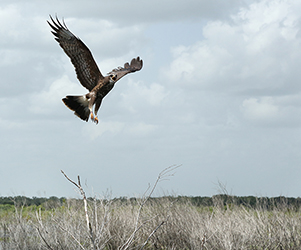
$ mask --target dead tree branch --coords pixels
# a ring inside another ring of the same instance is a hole
[[[93,230],[89,219],[88,210],[87,199],[84,191],[81,185],[80,180],[80,176],[78,176],[78,183],[77,183],[72,180],[65,174],[63,170],[61,170],[62,174],[66,177],[66,179],[76,186],[79,190],[83,198],[84,204],[85,215],[86,217],[87,229],[90,235],[90,237],[89,237],[91,241],[93,249],[96,250],[96,248],[94,236]]]
[[[141,213],[143,207],[150,198],[155,190],[157,186],[160,181],[165,180],[169,177],[174,175],[174,170],[180,167],[182,165],[174,165],[164,169],[164,170],[160,172],[154,184],[151,189],[149,186],[144,195],[146,195],[149,189],[149,194],[143,198],[138,210],[136,220],[135,227],[133,232],[126,242],[124,243],[120,249],[125,250],[129,248],[133,241],[137,232],[139,231],[146,222],[141,223],[138,227]],[[145,243],[146,244],[149,239],[157,230],[160,227],[166,222],[162,221],[159,225],[151,234],[148,238]],[[141,249],[145,246],[143,245]]]

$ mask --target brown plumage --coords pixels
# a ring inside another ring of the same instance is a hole
[[[117,81],[127,74],[130,73],[141,70],[143,62],[139,57],[132,59],[131,64],[125,62],[124,67],[119,67],[110,71],[106,77],[102,75],[90,51],[86,45],[68,29],[63,20],[63,24],[56,17],[56,21],[50,16],[52,23],[47,21],[51,28],[56,40],[71,60],[72,64],[74,65],[78,80],[80,81],[81,85],[88,89],[89,93],[81,96],[67,96],[62,99],[66,106],[73,110],[75,115],[76,115],[83,120],[88,121],[90,116],[92,121],[98,123],[97,113],[103,99],[112,89]],[[94,115],[92,109],[95,103]]]

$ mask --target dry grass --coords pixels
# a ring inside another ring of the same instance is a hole
[[[148,200],[141,209],[140,204],[145,200],[133,199],[124,201],[120,200],[88,200],[88,210],[92,227],[94,233],[96,249],[219,249],[301,249],[301,214],[299,209],[290,210],[287,205],[283,204],[276,206],[270,211],[259,206],[251,209],[247,206],[232,205],[224,206],[218,199],[212,207],[201,207],[193,206],[189,202],[173,201],[166,197],[166,198]],[[0,216],[0,249],[93,249],[89,239],[90,235],[87,229],[84,210],[82,201],[76,200],[67,200],[63,205],[50,210],[16,207],[14,212],[9,212]]]
[[[233,197],[226,195],[213,197],[209,206],[192,203],[193,199],[168,197],[150,199],[159,181],[173,175],[173,171],[179,166],[173,166],[163,170],[159,175],[154,185],[148,189],[141,199],[87,199],[81,186],[79,177],[77,183],[68,178],[64,173],[65,177],[80,190],[84,200],[69,199],[64,201],[60,200],[61,204],[53,204],[53,200],[39,207],[33,206],[27,207],[15,204],[12,210],[4,206],[0,210],[0,250],[11,249],[49,249],[53,250],[62,249],[66,250],[87,249],[118,249],[122,250],[133,249],[214,249],[218,250],[245,249],[301,249],[301,210],[297,202],[292,207],[285,199],[277,200],[273,203],[265,203],[266,199],[257,199],[257,207],[254,203],[239,205]]]

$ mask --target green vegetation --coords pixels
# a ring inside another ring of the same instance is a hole
[[[301,198],[286,197],[282,196],[269,198],[270,197],[241,196],[243,197],[222,194],[220,195],[216,195],[212,197],[202,197],[198,196],[194,197],[186,196],[181,196],[175,197],[171,196],[154,198],[150,198],[150,200],[159,202],[163,199],[167,199],[171,202],[177,201],[179,203],[189,203],[194,206],[213,206],[216,201],[217,200],[225,205],[229,204],[242,205],[250,207],[255,208],[259,206],[263,207],[263,206],[267,209],[272,209],[276,206],[283,204],[287,206],[298,208],[301,207]],[[67,198],[63,197],[59,198],[54,196],[48,198],[42,197],[33,197],[31,198],[23,196],[17,196],[13,197],[0,197],[0,205],[10,205],[19,207],[21,206],[26,207],[35,205],[36,206],[42,206],[47,209],[51,208],[55,208],[61,206],[66,203]],[[135,198],[119,197],[121,198],[114,198],[113,201],[117,201],[121,203],[134,203],[138,200]],[[90,197],[87,200],[94,201],[94,198]],[[82,199],[78,199],[79,201]]]
[[[39,206],[43,204],[50,204],[52,203],[56,205],[56,206],[65,201],[67,199],[63,197],[62,198],[58,198],[54,196],[47,198],[43,197],[45,198],[33,197],[31,198],[23,196],[16,196],[14,197],[0,197],[0,205],[8,205],[25,206],[29,206],[34,205]]]
[[[149,198],[142,208],[143,199],[132,198],[100,199],[88,198],[88,211],[95,240],[96,249],[226,249],[301,249],[301,209],[300,198],[274,197],[276,198],[238,197],[226,195],[217,195],[212,197],[171,197]],[[0,197],[0,249],[93,249],[87,227],[85,213],[82,200],[52,197],[48,198],[28,198],[20,196],[16,197]]]

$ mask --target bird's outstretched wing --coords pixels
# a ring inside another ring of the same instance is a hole
[[[141,57],[137,57],[132,59],[130,65],[128,62],[124,64],[124,67],[119,67],[115,69],[108,73],[108,75],[113,74],[115,74],[117,77],[115,81],[116,82],[124,76],[129,73],[130,73],[141,70],[141,69],[143,65],[143,61],[139,58]]]
[[[63,20],[63,25],[56,16],[56,21],[50,16],[52,23],[47,21],[50,26],[53,30],[52,32],[56,38],[55,39],[63,49],[68,56],[70,57],[71,61],[74,66],[76,71],[77,77],[82,85],[90,91],[95,87],[100,79],[104,78],[99,69],[90,51],[86,45],[78,38],[71,32],[69,30]]]

